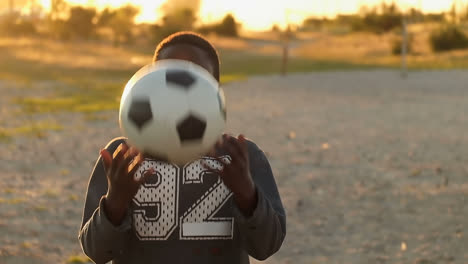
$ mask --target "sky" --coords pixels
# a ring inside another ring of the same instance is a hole
[[[288,23],[300,23],[303,19],[312,15],[325,16],[332,16],[338,13],[356,13],[361,5],[374,5],[383,1],[381,0],[202,0],[200,11],[200,16],[203,22],[207,23],[219,20],[228,13],[232,13],[243,25],[244,28],[255,30],[262,30],[270,28],[273,24],[277,24],[282,27]],[[87,5],[91,4],[101,8],[108,6],[115,7],[130,3],[138,6],[142,6],[140,15],[137,18],[137,22],[155,22],[158,18],[157,9],[167,0],[67,0],[69,3],[76,4]],[[437,12],[450,9],[451,5],[456,2],[460,5],[467,4],[468,0],[394,0],[400,6],[408,7],[410,6],[419,7],[426,12]],[[37,0],[46,8],[50,7],[50,0]],[[391,3],[393,0],[387,0],[384,2]]]

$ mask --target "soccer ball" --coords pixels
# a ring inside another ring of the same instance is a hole
[[[207,153],[213,147],[224,131],[226,118],[225,98],[219,84],[209,72],[196,64],[182,60],[162,60],[145,66],[135,73],[125,86],[120,103],[119,120],[121,131],[128,138],[128,143],[136,148],[141,152],[160,158],[169,162],[181,165],[198,158]]]

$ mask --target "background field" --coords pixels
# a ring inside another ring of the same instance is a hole
[[[466,222],[468,211],[465,200],[468,190],[467,143],[467,91],[468,75],[465,70],[412,71],[407,79],[401,79],[397,67],[399,58],[375,50],[383,49],[377,37],[363,34],[358,36],[310,35],[293,45],[290,67],[291,72],[313,72],[279,76],[281,46],[274,41],[245,38],[235,40],[216,38],[211,39],[219,47],[223,64],[222,77],[228,102],[229,132],[247,134],[268,154],[287,213],[288,233],[282,249],[265,263],[468,263],[464,245],[468,244]],[[153,47],[119,48],[93,42],[65,43],[44,39],[18,38],[2,38],[0,42],[0,168],[0,263],[86,263],[77,240],[87,181],[99,150],[112,138],[119,135],[117,113],[120,94],[125,83],[140,66],[150,61]],[[465,67],[466,51],[423,56],[420,63],[409,64],[415,69],[431,68],[434,62],[441,68]],[[360,48],[363,42],[375,41],[376,45]]]

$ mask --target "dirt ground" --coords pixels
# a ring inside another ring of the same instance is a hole
[[[467,71],[415,72],[403,81],[396,71],[303,73],[289,76],[256,77],[225,85],[228,111],[228,130],[235,134],[242,132],[252,139],[268,154],[287,213],[287,237],[280,251],[265,262],[269,264],[350,263],[468,263],[468,231],[467,227],[468,211],[465,200],[468,190],[468,77]],[[34,83],[32,89],[9,83],[0,83],[0,123],[5,127],[14,127],[38,119],[63,125],[63,130],[36,137],[15,137],[13,141],[0,143],[0,263],[65,263],[70,257],[82,255],[77,238],[88,178],[99,151],[109,140],[118,135],[117,112],[100,113],[98,120],[89,120],[80,114],[65,113],[31,116],[18,115],[11,99],[22,95],[45,94],[60,83]]]

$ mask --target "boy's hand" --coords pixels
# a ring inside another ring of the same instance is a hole
[[[251,216],[255,208],[257,201],[256,189],[250,172],[250,168],[247,145],[246,139],[244,135],[239,135],[237,138],[229,135],[223,134],[223,140],[219,143],[217,143],[217,147],[221,148],[229,154],[232,160],[229,163],[220,158],[215,157],[223,166],[223,168],[219,170],[211,168],[207,163],[203,162],[203,166],[208,170],[219,175],[227,187],[233,192],[235,201],[240,210],[247,216]]]
[[[133,148],[129,148],[126,143],[121,143],[112,155],[106,150],[101,150],[101,155],[108,183],[108,190],[105,199],[104,208],[105,206],[105,212],[110,221],[115,225],[120,225],[130,204],[130,203],[137,192],[141,184],[146,180],[147,176],[152,174],[151,171],[136,181],[133,176],[135,172],[143,161],[143,156],[140,154]]]

